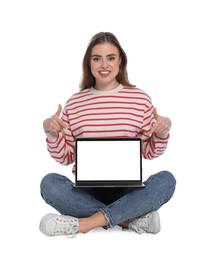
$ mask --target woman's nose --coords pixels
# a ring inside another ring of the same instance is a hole
[[[103,68],[107,68],[108,64],[106,59],[102,59],[101,67]]]

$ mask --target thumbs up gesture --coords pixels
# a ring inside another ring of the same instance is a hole
[[[153,114],[156,120],[156,122],[152,128],[149,133],[149,137],[150,136],[154,133],[158,134],[157,135],[162,137],[166,135],[169,131],[171,127],[171,120],[167,117],[165,117],[158,115],[156,108],[153,109]]]
[[[67,127],[67,125],[60,117],[60,115],[62,111],[62,107],[59,103],[58,108],[58,110],[56,112],[51,118],[47,118],[43,123],[43,128],[46,133],[50,133],[57,137],[62,130]]]

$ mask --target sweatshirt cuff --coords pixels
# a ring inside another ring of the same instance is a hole
[[[168,140],[170,136],[170,134],[168,133],[164,135],[159,135],[155,133],[154,134],[155,138],[162,140]]]
[[[47,138],[46,139],[47,143],[53,143],[57,142],[58,138],[59,140],[59,134],[57,137],[53,135],[49,132],[46,132],[46,136]]]

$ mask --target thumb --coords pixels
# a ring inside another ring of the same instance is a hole
[[[158,120],[158,115],[157,110],[154,106],[153,113],[153,114],[156,120]]]
[[[59,103],[58,108],[58,109],[56,113],[54,114],[58,117],[60,117],[60,116],[62,109],[62,107]]]

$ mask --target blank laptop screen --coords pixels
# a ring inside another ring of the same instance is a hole
[[[77,181],[131,181],[141,180],[141,139],[133,139],[110,139],[102,140],[98,139],[94,140],[90,139],[78,139],[77,142],[76,156],[77,176]]]

